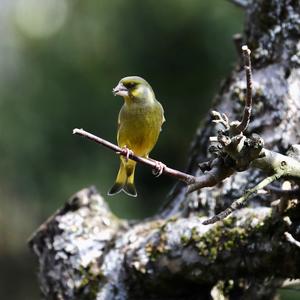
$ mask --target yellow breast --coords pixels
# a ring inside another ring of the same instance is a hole
[[[157,141],[161,128],[161,126],[164,120],[163,114],[163,110],[159,102],[157,101],[147,105],[143,104],[134,104],[128,105],[125,103],[120,112],[119,117],[118,143],[121,148],[125,146],[132,150],[136,155],[143,156],[147,156],[153,148]]]

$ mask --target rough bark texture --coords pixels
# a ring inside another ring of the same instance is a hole
[[[82,190],[71,198],[66,205],[39,228],[30,241],[30,246],[39,259],[39,277],[41,289],[45,299],[96,299],[100,300],[123,299],[272,299],[285,278],[300,278],[300,248],[286,240],[284,232],[289,231],[296,239],[300,239],[300,207],[296,204],[282,216],[270,207],[271,194],[255,196],[247,208],[240,209],[222,222],[205,226],[201,222],[209,216],[222,210],[249,188],[253,187],[264,175],[258,170],[250,169],[235,174],[216,187],[203,189],[186,196],[184,184],[177,184],[172,197],[153,218],[137,223],[117,219],[94,188]],[[285,153],[290,145],[300,143],[300,0],[257,0],[251,1],[246,9],[246,25],[244,41],[252,51],[253,65],[254,102],[253,115],[248,132],[262,135],[267,149]],[[213,105],[214,110],[227,113],[231,120],[239,119],[242,112],[246,85],[243,71],[238,62],[236,68],[222,85]],[[208,117],[206,121],[198,130],[192,144],[188,172],[195,175],[199,172],[198,163],[206,161],[209,156],[207,149],[209,136],[215,135],[216,129]]]

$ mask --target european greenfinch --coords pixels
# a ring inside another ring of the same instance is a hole
[[[121,79],[117,86],[113,89],[113,94],[124,97],[124,103],[119,113],[118,122],[117,142],[119,146],[129,153],[132,151],[136,156],[147,157],[157,142],[164,120],[165,122],[163,106],[156,100],[154,92],[148,82],[142,78],[137,76],[130,76]],[[120,166],[115,183],[107,194],[114,195],[122,191],[131,196],[136,197],[137,194],[134,182],[134,177],[136,162],[127,158],[120,155]]]

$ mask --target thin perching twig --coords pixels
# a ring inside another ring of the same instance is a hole
[[[281,174],[277,173],[276,173],[262,180],[261,182],[251,189],[248,190],[244,195],[233,202],[228,208],[216,215],[211,218],[204,221],[203,224],[206,225],[216,223],[216,222],[224,219],[234,211],[243,206],[250,197],[250,196],[274,181],[280,178]]]
[[[250,56],[251,52],[247,45],[245,45],[241,47],[243,52],[244,58],[244,66],[246,74],[246,95],[245,104],[242,121],[240,123],[237,127],[236,129],[237,133],[239,133],[244,132],[247,128],[249,124],[251,115],[252,107],[252,78],[251,61]]]
[[[75,128],[73,131],[73,134],[79,135],[87,138],[112,150],[116,152],[118,154],[126,157],[128,154],[128,158],[137,162],[141,163],[150,167],[154,170],[159,162],[153,159],[150,159],[138,156],[131,152],[126,151],[118,146],[110,142],[90,133],[82,129]],[[196,178],[193,176],[177,170],[164,166],[163,169],[162,173],[169,176],[177,178],[179,180],[184,182],[189,185],[195,182]]]

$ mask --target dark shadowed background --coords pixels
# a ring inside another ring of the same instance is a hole
[[[35,300],[40,298],[36,277],[37,263],[27,248],[26,241],[30,235],[50,214],[63,205],[70,195],[83,188],[93,184],[104,196],[113,183],[118,167],[118,157],[111,151],[71,134],[74,127],[81,127],[109,140],[115,142],[117,116],[123,100],[112,96],[111,90],[123,76],[138,75],[148,80],[165,109],[166,122],[157,145],[151,156],[179,169],[184,169],[188,155],[189,144],[197,127],[206,113],[223,77],[227,75],[233,66],[236,55],[231,36],[242,30],[243,16],[240,10],[224,0],[160,0],[92,0],[86,1],[72,0],[0,0],[0,231],[0,299],[25,300]],[[135,198],[119,195],[107,199],[112,209],[118,216],[126,218],[140,218],[152,215],[166,197],[175,182],[166,177],[154,178],[149,169],[138,166],[136,180],[139,196]]]

